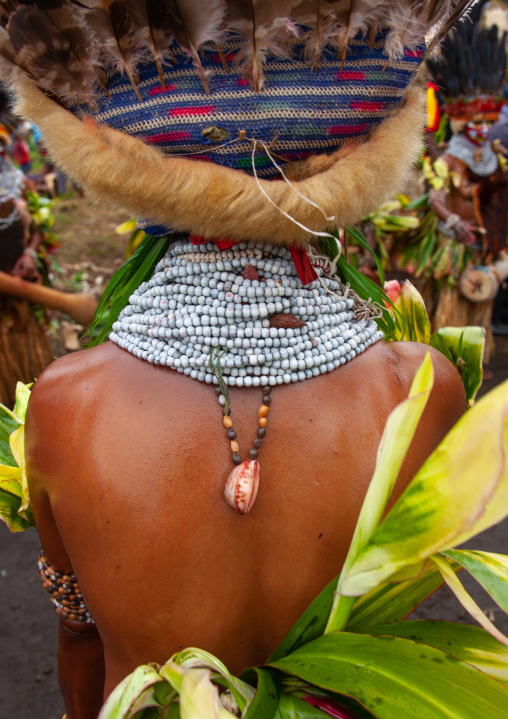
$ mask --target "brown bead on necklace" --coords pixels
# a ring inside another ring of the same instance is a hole
[[[224,495],[227,503],[243,515],[251,510],[256,498],[259,486],[260,466],[257,458],[264,438],[266,434],[267,418],[270,409],[272,388],[268,386],[262,388],[262,403],[258,410],[258,423],[257,436],[253,443],[253,448],[249,450],[249,460],[242,461],[239,444],[237,440],[237,434],[233,427],[228,389],[222,375],[220,363],[220,350],[216,349],[215,354],[211,352],[209,364],[218,379],[218,385],[216,389],[220,403],[223,409],[223,425],[226,431],[230,446],[234,468],[229,475],[226,482]]]

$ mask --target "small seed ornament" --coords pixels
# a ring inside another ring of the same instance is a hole
[[[226,483],[225,500],[244,515],[252,508],[258,491],[260,469],[257,457],[265,435],[273,386],[306,380],[331,371],[348,362],[384,336],[366,309],[336,278],[327,276],[320,266],[315,267],[318,279],[304,286],[299,277],[288,249],[261,243],[242,243],[229,250],[220,251],[211,243],[196,246],[186,240],[179,239],[171,244],[165,256],[158,264],[150,281],[140,285],[114,324],[110,340],[132,354],[153,364],[166,366],[199,381],[216,386],[234,467]],[[258,414],[258,434],[248,460],[242,461],[231,414],[228,389],[232,387],[260,387],[262,399]]]

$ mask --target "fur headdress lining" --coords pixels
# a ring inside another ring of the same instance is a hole
[[[424,92],[414,89],[408,90],[404,107],[379,125],[367,142],[341,149],[332,155],[309,158],[295,184],[299,191],[323,211],[306,202],[283,180],[258,182],[277,207],[273,206],[262,193],[256,179],[241,171],[180,157],[168,157],[139,140],[105,126],[98,126],[89,120],[82,121],[43,94],[33,82],[26,80],[16,87],[16,113],[40,126],[49,151],[58,166],[97,200],[113,202],[140,217],[153,219],[156,223],[211,239],[221,237],[293,245],[308,242],[311,235],[287,218],[280,210],[311,230],[316,231],[353,225],[376,209],[401,189],[421,146],[424,121]],[[327,222],[325,216],[335,220]]]

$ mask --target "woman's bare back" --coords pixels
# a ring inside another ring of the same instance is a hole
[[[167,369],[151,366],[110,343],[56,362],[46,371],[34,388],[27,421],[27,453],[30,491],[42,544],[51,562],[62,571],[74,569],[104,645],[106,664],[106,694],[139,663],[166,661],[172,653],[190,645],[214,652],[235,672],[264,661],[311,600],[340,570],[374,466],[379,441],[389,412],[408,394],[410,384],[427,348],[420,345],[380,343],[335,372],[294,385],[274,388],[266,437],[260,452],[260,491],[250,515],[240,515],[223,501],[224,484],[233,464],[214,389]],[[466,402],[457,372],[442,356],[434,352],[435,387],[397,486],[397,494],[463,412]],[[255,437],[261,390],[231,388],[231,408],[241,449],[245,456]]]

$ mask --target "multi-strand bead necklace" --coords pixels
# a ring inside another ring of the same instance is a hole
[[[220,252],[212,243],[196,246],[186,240],[176,239],[157,266],[152,278],[137,289],[113,326],[110,339],[128,352],[151,363],[169,367],[205,383],[215,384],[235,467],[226,484],[225,499],[242,513],[248,512],[254,503],[259,481],[258,453],[265,434],[271,399],[270,392],[274,386],[305,380],[333,370],[349,361],[384,336],[371,318],[357,319],[359,307],[338,280],[326,276],[321,268],[317,266],[318,280],[303,286],[287,248],[256,243],[242,243],[229,250]],[[258,420],[258,435],[246,461],[242,461],[232,420],[228,389],[232,386],[262,388],[262,399]]]

